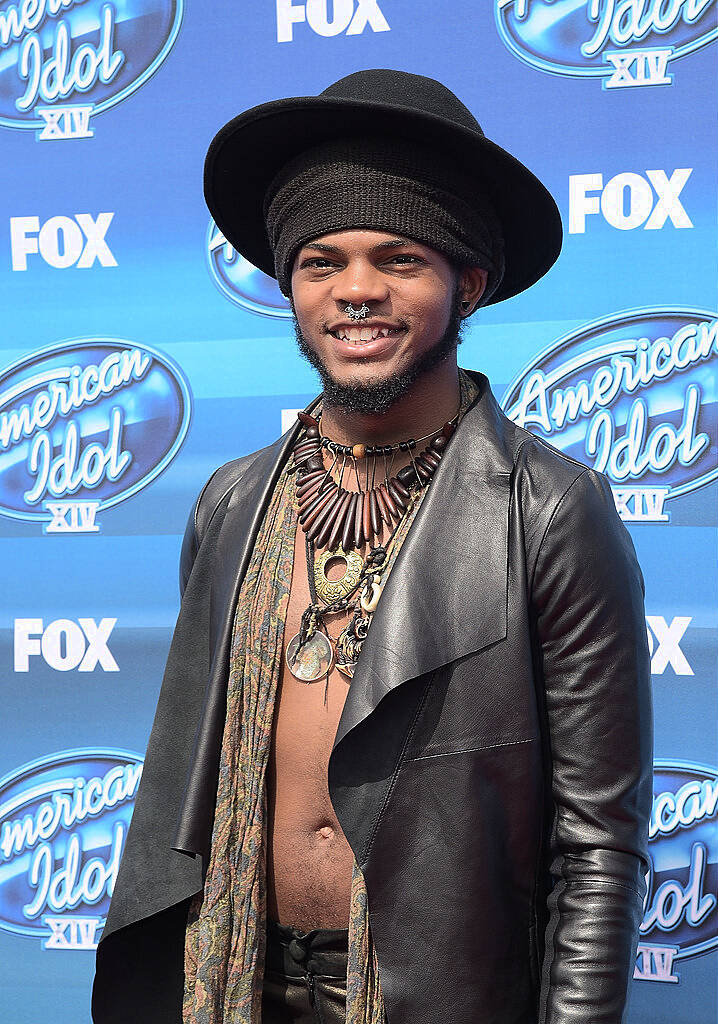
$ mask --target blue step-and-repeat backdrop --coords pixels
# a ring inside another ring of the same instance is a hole
[[[85,1024],[98,939],[123,846],[178,604],[177,569],[181,534],[195,496],[213,467],[270,442],[317,390],[317,378],[297,353],[286,303],[274,283],[237,255],[209,220],[200,189],[204,153],[217,127],[244,108],[279,96],[311,94],[358,68],[392,67],[437,77],[464,99],[490,136],[526,162],[551,189],[563,213],[566,246],[556,267],[531,291],[474,315],[460,350],[461,364],[485,371],[509,415],[567,453],[607,473],[644,570],[656,716],[655,798],[650,837],[652,864],[627,1018],[630,1024],[716,1024],[718,997],[718,727],[716,550],[718,533],[716,245],[716,0],[269,0],[248,4],[195,0],[0,0],[0,275],[4,326],[0,340],[0,513],[2,718],[0,757],[0,1018],[4,1024]]]

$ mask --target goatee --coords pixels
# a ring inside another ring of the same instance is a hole
[[[455,288],[449,320],[445,331],[432,348],[418,356],[414,362],[399,374],[360,385],[345,384],[333,378],[321,358],[308,344],[302,334],[295,315],[293,320],[296,339],[300,352],[317,371],[322,381],[324,404],[351,412],[368,415],[383,414],[398,400],[407,394],[416,381],[451,355],[460,343],[464,320],[461,316],[461,292]],[[370,359],[358,359],[359,363],[369,363]]]

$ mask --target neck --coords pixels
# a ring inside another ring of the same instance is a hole
[[[392,444],[411,437],[417,438],[439,429],[447,421],[453,418],[458,410],[460,399],[460,389],[457,364],[454,360],[447,360],[420,377],[402,397],[395,402],[387,411],[377,414],[360,413],[324,402],[321,421],[322,433],[341,444],[369,443],[374,444]]]

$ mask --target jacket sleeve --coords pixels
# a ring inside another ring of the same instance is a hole
[[[621,1024],[634,962],[646,886],[648,825],[652,799],[652,718],[650,667],[645,620],[643,580],[629,533],[617,515],[608,481],[602,474],[586,469],[577,476],[553,510],[536,559],[532,590],[550,750],[553,824],[550,836],[550,869],[555,884],[548,897],[545,955],[542,966],[539,1023],[546,1024]]]

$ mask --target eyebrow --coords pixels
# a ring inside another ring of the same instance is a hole
[[[371,252],[402,246],[419,244],[413,240],[405,238],[398,237],[378,243],[371,248]],[[301,249],[310,249],[335,254],[343,254],[342,248],[338,246],[326,243],[312,242],[308,242],[303,245]]]

